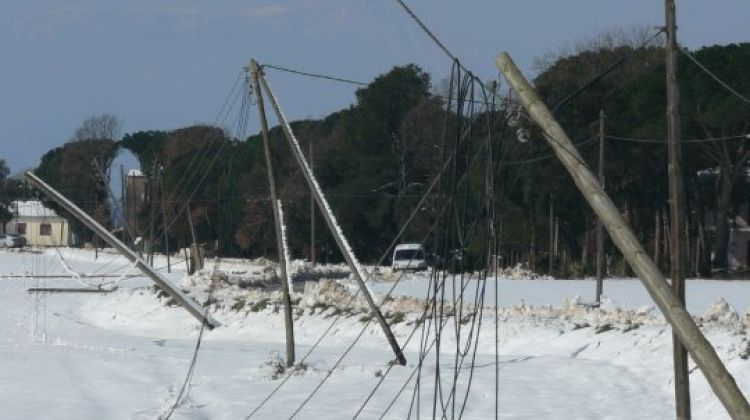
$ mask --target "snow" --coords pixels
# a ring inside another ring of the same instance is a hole
[[[70,281],[2,277],[11,273],[60,273],[65,271],[51,250],[38,253],[0,251],[0,372],[0,400],[4,418],[108,419],[155,419],[164,414],[174,402],[188,368],[200,325],[189,313],[157,295],[148,279],[122,278],[117,291],[106,294],[29,294],[25,289],[38,283],[62,287],[76,286]],[[503,419],[535,419],[558,418],[593,419],[673,418],[671,333],[636,279],[607,279],[605,285],[608,303],[598,310],[584,304],[593,294],[594,280],[551,280],[514,277],[498,280],[499,410]],[[284,348],[284,329],[279,288],[244,288],[226,284],[215,291],[210,311],[224,326],[206,332],[189,392],[175,412],[174,419],[244,419],[279,383],[276,367]],[[291,265],[294,273],[336,274],[337,279],[304,281],[295,293],[295,334],[298,358],[307,352],[343,308],[345,314],[305,363],[253,418],[288,418],[330,369],[363,327],[367,308],[361,298],[352,299],[352,279],[340,276],[341,266],[312,268],[296,260]],[[749,316],[750,282],[691,280],[687,286],[689,308],[746,395],[750,392],[750,348],[743,323]],[[394,357],[377,324],[371,323],[360,340],[298,417],[321,419],[352,418]],[[485,312],[465,419],[494,418],[495,348],[494,308],[488,307]],[[175,264],[168,277],[200,302],[205,302],[212,278],[251,275],[268,263],[262,260],[221,259],[221,264],[187,277],[182,264]],[[392,326],[400,343],[406,343],[416,317],[430,277],[417,272],[396,288],[399,296],[386,302],[383,313],[403,311],[407,319]],[[419,355],[419,338],[406,345],[407,367],[394,367],[359,418],[378,418],[416,367]],[[60,249],[71,271],[78,273],[124,273],[133,264],[105,250],[95,262],[93,251]],[[694,419],[729,419],[698,369],[690,374]],[[436,359],[433,351],[424,361],[420,402],[422,416],[431,416]],[[452,332],[444,334],[441,352],[442,380],[451,382],[456,340]],[[384,418],[403,419],[410,409],[411,383]],[[379,293],[393,283],[373,281],[374,289]],[[459,402],[467,388],[466,375],[459,382]],[[488,282],[488,303],[494,301],[494,282]],[[91,282],[110,282],[110,278],[87,278]],[[165,265],[164,256],[157,256],[155,266]]]
[[[127,176],[130,177],[142,177],[144,176],[143,172],[139,169],[129,169],[127,173]]]
[[[277,206],[279,214],[279,218],[281,226],[281,239],[283,250],[285,267],[284,268],[286,275],[287,287],[290,292],[293,288],[291,276],[291,257],[288,246],[287,237],[287,228],[284,217],[281,200],[277,200]]]
[[[302,167],[310,182],[311,188],[315,193],[318,203],[322,205],[325,218],[330,228],[336,231],[341,250],[345,258],[353,267],[356,276],[362,279],[364,286],[369,294],[374,295],[368,283],[369,279],[351,248],[326,198],[322,191],[314,174],[305,158],[298,141],[287,121],[280,106],[267,80],[264,78],[265,83],[268,87],[267,92],[270,98],[275,105],[274,108],[279,115],[279,121],[288,137],[297,161]]]
[[[41,201],[32,200],[30,201],[16,201],[12,202],[9,208],[13,214],[16,214],[21,217],[27,217],[48,218],[59,217],[57,213],[53,210],[44,206]]]

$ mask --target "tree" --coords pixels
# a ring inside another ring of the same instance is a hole
[[[716,223],[714,249],[716,268],[727,269],[729,264],[728,253],[730,222],[733,218],[740,200],[748,200],[746,189],[737,190],[736,186],[745,182],[750,154],[750,142],[746,136],[750,129],[750,105],[719,86],[715,80],[684,57],[680,63],[683,104],[683,108],[688,117],[687,133],[695,138],[735,137],[736,138],[700,144],[701,158],[697,163],[697,170],[715,169],[717,174],[716,180],[715,219]],[[722,80],[729,81],[733,88],[743,92],[750,92],[750,77],[747,73],[750,63],[750,43],[743,43],[703,48],[693,53],[697,60],[707,66]]]
[[[91,215],[101,224],[107,227],[110,223],[107,201],[108,196],[106,180],[102,179],[94,165],[100,165],[104,168],[109,168],[116,153],[116,142],[109,140],[81,140],[67,143],[62,146],[52,150],[43,155],[39,166],[34,170],[35,174],[67,197],[86,212]],[[84,240],[90,240],[94,235],[80,223],[75,222],[71,224],[76,234]],[[58,206],[57,210],[62,211]]]
[[[117,117],[111,114],[102,114],[97,116],[93,116],[86,119],[76,131],[70,141],[101,140],[117,141],[119,137],[120,125]]]
[[[7,178],[10,172],[8,167],[4,159],[0,159],[0,225],[2,225],[2,232],[5,233],[5,225],[12,219],[12,214],[9,205],[12,201],[14,195],[7,187]]]

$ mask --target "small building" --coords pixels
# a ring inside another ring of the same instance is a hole
[[[21,235],[25,237],[28,246],[67,246],[73,244],[72,236],[67,219],[60,216],[53,210],[47,207],[40,201],[15,201],[11,203],[10,210],[13,215],[11,221],[6,224],[5,228],[7,233]]]

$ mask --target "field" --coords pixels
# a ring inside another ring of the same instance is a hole
[[[166,416],[178,396],[193,356],[200,325],[189,314],[156,292],[145,278],[34,279],[17,275],[25,273],[133,273],[132,268],[120,257],[101,251],[96,262],[92,251],[62,249],[40,253],[0,251],[0,372],[0,403],[4,418],[109,419],[155,419]],[[497,408],[502,419],[576,418],[581,419],[673,418],[671,332],[636,279],[611,279],[605,283],[606,302],[600,310],[587,307],[594,289],[593,280],[535,279],[520,270],[512,270],[487,285],[475,360],[462,359],[455,401],[447,410],[468,419],[495,419],[495,342],[499,351]],[[352,418],[386,371],[388,375],[361,412],[360,418],[403,419],[408,415],[432,418],[436,359],[433,351],[424,359],[419,396],[413,394],[420,349],[420,310],[429,282],[428,274],[408,274],[383,306],[400,343],[406,343],[407,366],[388,369],[392,355],[378,326],[370,322],[361,300],[349,294],[355,288],[341,266],[311,268],[295,262],[295,336],[299,361],[333,322],[338,321],[300,367],[252,418],[288,418],[300,408],[295,418],[328,419]],[[228,260],[208,263],[208,269],[192,277],[185,276],[183,262],[167,275],[202,303],[206,300],[211,273],[223,272],[231,283],[254,284],[253,288],[225,284],[214,292],[209,312],[224,325],[204,334],[189,387],[171,418],[180,419],[242,419],[251,414],[268,394],[288,376],[279,369],[284,347],[283,317],[279,310],[279,293],[269,288],[269,273],[262,261]],[[750,394],[750,350],[747,335],[750,282],[693,280],[688,282],[688,307],[746,394]],[[694,419],[729,418],[697,369],[691,375]],[[457,340],[451,324],[443,338],[440,357],[442,386],[451,385]],[[113,293],[28,293],[27,287],[71,287],[110,282],[120,286]],[[370,286],[381,298],[393,285],[394,275],[383,268]],[[331,376],[303,407],[299,407],[329,372]],[[469,279],[465,294],[473,296],[479,282]],[[338,365],[337,361],[363,329],[362,336]],[[166,265],[164,257],[158,257],[155,266]]]

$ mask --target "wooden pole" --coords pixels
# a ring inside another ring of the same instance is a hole
[[[550,196],[549,209],[549,253],[548,269],[549,275],[553,276],[553,270],[554,248],[554,209],[553,198],[554,197]]]
[[[406,359],[401,348],[377,305],[365,280],[365,275],[356,257],[353,253],[337,222],[323,193],[312,173],[310,167],[303,154],[301,148],[278,103],[262,71],[258,69],[258,79],[268,97],[298,165],[313,195],[325,222],[334,238],[339,249],[357,282],[373,314],[384,333],[396,357],[396,362],[402,366],[406,364]]]
[[[149,208],[150,206],[149,227],[148,252],[147,251],[148,262],[153,266],[154,252],[154,244],[155,240],[154,236],[156,213],[156,208],[155,204],[156,198],[156,169],[157,167],[155,159],[152,163],[152,170],[149,178]]]
[[[656,211],[655,222],[655,227],[654,250],[654,262],[657,267],[661,266],[660,265],[661,237],[661,218],[658,207]]]
[[[163,238],[165,246],[165,252],[167,260],[167,269],[168,273],[171,273],[171,269],[170,252],[168,236],[168,228],[166,215],[165,198],[163,183],[163,166],[160,162],[158,168],[159,194],[161,205],[163,228]]]
[[[515,91],[531,117],[543,130],[545,137],[595,212],[602,220],[612,241],[622,253],[634,271],[638,276],[674,331],[706,378],[712,389],[733,419],[750,419],[750,406],[731,375],[721,361],[710,343],[701,332],[664,277],[654,264],[612,201],[603,189],[565,132],[506,53],[502,53],[496,60],[496,64]]]
[[[294,366],[295,356],[292,311],[291,305],[286,256],[283,240],[281,213],[276,188],[276,183],[274,175],[271,155],[267,121],[262,92],[258,81],[260,69],[256,61],[251,61],[251,71],[254,90],[257,98],[256,102],[261,124],[262,140],[264,151],[269,187],[271,197],[276,239],[276,245],[281,276],[281,280],[282,300],[284,308],[286,335],[286,367]]]
[[[603,224],[601,218],[597,217],[596,226],[597,244],[596,267],[596,278],[595,305],[598,306],[601,304],[601,298],[603,291],[604,267],[604,233]],[[605,160],[605,121],[606,115],[604,110],[600,110],[599,117],[599,147],[598,170],[598,180],[602,189],[605,190],[604,174]]]
[[[681,147],[679,106],[679,87],[677,77],[678,55],[678,48],[676,38],[676,27],[675,4],[674,0],[665,0],[666,34],[665,58],[666,62],[667,106],[666,113],[667,121],[668,153],[669,163],[668,167],[670,199],[670,219],[671,269],[672,287],[675,294],[683,306],[685,305],[685,238],[684,229],[685,213],[684,182],[681,168],[682,154]],[[674,359],[676,418],[680,420],[687,420],[691,419],[688,361],[687,351],[677,336],[673,334],[673,351]]]
[[[316,263],[315,236],[315,200],[313,195],[311,193],[310,202],[310,218],[311,222],[310,235],[310,253],[311,263],[314,267]],[[313,143],[311,140],[309,143],[309,151],[310,163],[311,171],[314,171],[314,154]]]
[[[203,263],[202,254],[198,246],[197,239],[191,213],[190,203],[188,200],[187,205],[187,215],[192,241],[190,256],[192,263],[190,266],[191,268],[188,274],[192,274],[197,271],[203,269]]]
[[[31,172],[26,172],[25,176],[30,183],[70,213],[91,230],[130,261],[142,272],[153,280],[159,287],[170,295],[175,301],[189,312],[202,323],[212,329],[220,324],[209,316],[204,308],[191,298],[185,295],[182,291],[145,262],[133,251],[87,214],[65,197],[44,182]]]

